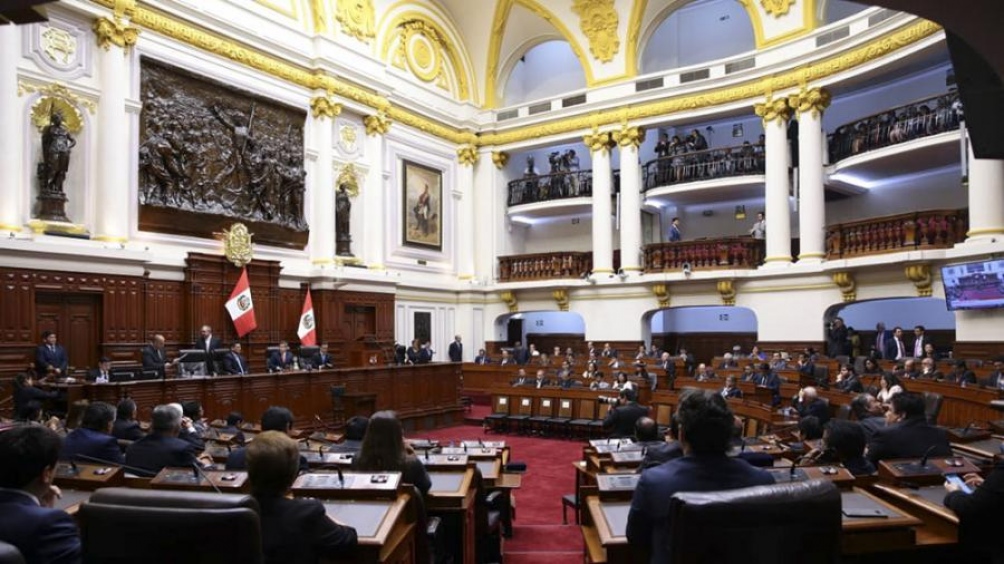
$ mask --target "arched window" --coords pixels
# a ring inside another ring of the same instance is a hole
[[[640,64],[641,72],[645,74],[694,65],[704,62],[717,60],[753,50],[755,46],[753,25],[744,7],[734,0],[697,0],[675,10],[652,31],[644,42]]]
[[[512,67],[505,85],[502,106],[509,106],[562,94],[587,87],[585,75],[580,62],[568,42],[561,40],[550,40],[536,45],[526,51]]]

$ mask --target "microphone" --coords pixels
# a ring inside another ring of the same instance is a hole
[[[429,450],[432,450],[427,448],[427,449],[424,450],[424,457],[426,461],[429,461]]]
[[[342,470],[340,466],[336,466],[336,470],[339,481],[340,486],[344,488],[344,476]]]
[[[931,445],[924,453],[919,463],[905,463],[896,465],[899,470],[908,474],[924,474],[932,468],[928,465],[928,460],[933,451],[937,448],[937,445]]]
[[[975,426],[975,422],[971,422],[961,431],[961,436],[967,436],[970,430]]]
[[[467,446],[466,443],[461,443],[462,445],[463,450],[466,454],[467,450]]]
[[[79,469],[76,463],[72,460],[71,459],[70,463],[73,475],[79,475]]]
[[[929,457],[933,451],[937,448],[937,445],[931,445],[925,452],[919,464],[919,468],[926,468]]]
[[[323,461],[323,445],[319,445],[321,446],[318,446],[318,452],[319,456]]]
[[[741,448],[740,453],[743,453],[745,450],[747,445],[746,438],[744,437],[742,438],[741,439]]]
[[[484,441],[483,443],[482,439],[478,438],[478,443],[480,447],[484,447]]]
[[[118,462],[102,459],[77,453],[76,458],[111,466],[120,467],[127,471],[137,474],[144,477],[151,477],[156,474],[150,470],[126,465]]]
[[[219,488],[204,472],[198,463],[199,462],[193,462],[192,464],[197,484],[200,480],[200,478],[205,479],[217,494],[222,494],[222,492]]]

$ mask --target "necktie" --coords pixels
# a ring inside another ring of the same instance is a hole
[[[918,338],[915,343],[915,347],[914,354],[915,357],[921,357],[923,354],[923,346],[922,339]]]
[[[237,364],[239,370],[239,374],[243,375],[244,373],[243,367],[240,361],[240,357],[236,355],[235,356],[235,360]]]
[[[878,332],[876,339],[876,350],[881,353],[884,349],[884,332]]]

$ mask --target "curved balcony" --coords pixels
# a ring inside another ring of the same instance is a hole
[[[925,211],[873,218],[831,226],[827,228],[827,259],[831,260],[914,250],[948,248],[964,241],[968,230],[968,209]]]
[[[690,271],[703,270],[727,270],[756,269],[762,261],[764,251],[763,242],[749,237],[730,237],[716,239],[655,243],[644,246],[644,267],[646,272],[679,272],[688,266]]]
[[[762,146],[745,144],[738,146],[726,147],[659,157],[643,164],[643,185],[647,201],[651,203],[681,204],[688,205],[717,201],[763,197],[765,154]]]
[[[592,253],[586,252],[558,252],[506,256],[498,257],[499,263],[499,282],[516,282],[542,280],[579,278],[592,270]]]
[[[592,171],[588,170],[559,172],[545,175],[528,175],[508,183],[508,207],[513,207],[522,205],[585,197],[592,197]]]

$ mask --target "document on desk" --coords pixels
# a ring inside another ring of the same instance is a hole
[[[393,502],[387,501],[362,501],[347,500],[343,501],[324,501],[326,513],[329,517],[342,524],[353,527],[359,537],[373,537],[377,534],[384,519]]]

